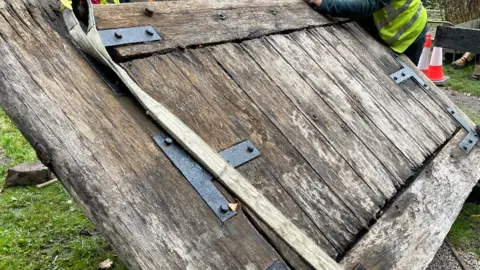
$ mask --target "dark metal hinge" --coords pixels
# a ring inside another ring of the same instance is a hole
[[[215,186],[212,181],[214,177],[198,163],[178,144],[168,137],[164,136],[154,136],[155,142],[188,181],[220,220],[224,222],[234,216],[236,212],[230,209],[228,200],[223,195]],[[248,139],[219,153],[231,166],[238,167],[256,158],[261,155],[260,151]]]

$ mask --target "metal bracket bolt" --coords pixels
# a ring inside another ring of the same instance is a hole
[[[448,108],[447,110],[451,115],[468,133],[466,137],[460,142],[459,146],[465,153],[469,154],[475,146],[479,143],[480,139],[480,134],[477,133],[476,128],[475,129],[470,126],[468,122],[464,119],[452,108]]]
[[[402,69],[390,75],[391,78],[398,84],[410,78],[412,78],[417,84],[423,88],[423,89],[428,90],[429,88],[425,81],[412,70],[410,68],[404,61],[399,58],[396,58],[397,62],[403,67]]]

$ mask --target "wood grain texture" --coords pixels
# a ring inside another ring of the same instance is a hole
[[[0,1],[0,104],[33,146],[44,151],[49,157],[50,165],[65,187],[91,219],[110,241],[121,258],[133,269],[183,269],[187,268],[238,269],[264,269],[280,257],[253,227],[242,213],[227,223],[221,224],[195,191],[174,168],[152,141],[151,136],[163,133],[144,115],[144,111],[128,97],[117,99],[71,44],[54,32],[32,0],[27,3],[16,1]],[[185,207],[186,201],[190,207]]]
[[[243,42],[242,45],[247,54],[251,56],[270,78],[274,81],[282,91],[295,105],[298,109],[326,139],[331,145],[347,162],[359,175],[383,202],[388,200],[397,192],[394,184],[397,180],[386,170],[382,164],[345,124],[337,115],[322,99],[320,95],[303,80],[300,76],[283,58],[267,40],[257,40]]]
[[[455,27],[438,26],[436,31],[435,40],[435,46],[438,47],[448,48],[468,52],[473,52],[480,53],[480,42],[479,44],[480,36],[480,29],[454,28]]]
[[[345,268],[350,269],[357,263],[361,263],[368,269],[425,269],[428,265],[441,245],[462,207],[464,202],[480,178],[480,167],[474,165],[480,157],[480,149],[476,148],[468,156],[457,146],[467,133],[463,130],[457,133],[448,144],[441,151],[430,164],[426,166],[418,178],[400,196],[361,239],[343,260]]]
[[[412,174],[410,170],[413,167],[407,158],[398,149],[404,142],[396,142],[404,138],[410,143],[410,138],[404,134],[396,133],[385,133],[388,137],[383,134],[382,127],[377,127],[366,115],[362,110],[362,103],[358,101],[356,92],[351,96],[344,92],[354,90],[344,90],[346,83],[355,84],[350,78],[346,70],[342,69],[341,65],[331,65],[332,62],[335,63],[335,59],[327,58],[320,61],[318,57],[323,57],[328,56],[328,50],[333,50],[333,48],[325,47],[313,39],[307,37],[295,38],[299,42],[296,42],[291,38],[280,36],[272,36],[267,39],[283,57],[322,98],[348,125],[371,149],[380,155],[386,155],[384,161],[392,173],[397,176],[398,184],[399,185]],[[331,79],[333,73],[338,74],[335,76],[344,76],[345,80],[340,83]],[[414,155],[418,155],[411,144],[410,149],[408,153],[414,153]],[[304,44],[302,48],[299,44]]]
[[[212,47],[212,53],[216,60],[255,103],[311,165],[327,184],[346,204],[357,216],[361,220],[367,223],[378,209],[382,202],[378,197],[365,183],[314,127],[279,89],[275,82],[270,79],[251,58],[246,57],[245,53],[239,44],[229,44]]]
[[[369,87],[371,95],[382,102],[388,109],[393,111],[393,107],[396,107],[394,115],[399,114],[396,118],[412,137],[430,152],[434,150],[449,138],[450,138],[453,130],[445,129],[441,123],[437,121],[436,115],[440,114],[445,117],[445,113],[436,106],[431,107],[430,110],[401,87],[396,84],[390,79],[389,74],[377,67],[381,64],[376,62],[374,57],[367,59],[369,55],[362,51],[363,46],[359,43],[355,44],[356,39],[352,33],[332,28],[328,28],[311,30],[314,34],[322,43],[330,45],[338,50],[339,59],[354,75],[360,82]],[[420,87],[414,84],[416,86],[408,92],[420,92],[419,99],[427,99],[422,103],[427,104],[431,99],[421,91]],[[368,43],[375,43],[381,45],[369,36]],[[343,46],[342,41],[348,39],[348,46]],[[353,53],[349,50],[360,51],[362,53]],[[338,33],[340,37],[338,38],[332,33]],[[372,71],[367,67],[372,65]],[[379,80],[375,76],[382,78]],[[411,130],[415,127],[416,131]],[[385,54],[388,51],[383,50]],[[406,124],[402,122],[411,123]],[[426,139],[429,143],[425,142]]]
[[[255,38],[267,34],[306,28],[328,24],[333,22],[311,8],[303,0],[276,0],[272,1],[250,0],[228,1],[204,0],[182,0],[180,1],[163,1],[152,3],[137,3],[118,5],[95,5],[95,15],[98,29],[129,27],[144,25],[151,25],[160,33],[164,41],[152,43],[118,47],[114,49],[118,57],[128,57],[167,51],[171,50],[177,47],[185,47],[204,44],[221,43],[236,40]],[[147,5],[151,5],[155,11],[153,17],[144,16],[143,10]]]
[[[264,173],[245,170],[241,171],[253,177],[247,177],[258,188],[288,216],[302,227],[309,223],[302,222],[303,214],[299,212],[293,203],[283,198],[291,197],[315,223],[317,230],[322,231],[337,249],[341,250],[353,239],[355,234],[363,227],[360,222],[331,191],[323,182],[307,162],[255,105],[250,99],[230,78],[206,50],[188,50],[183,53],[178,52],[167,55],[132,61],[123,65],[128,67],[129,73],[140,82],[146,91],[154,97],[163,99],[168,108],[179,115],[203,137],[207,138],[207,142],[226,144],[235,143],[226,141],[232,132],[240,139],[251,139],[263,153],[259,159],[265,164]],[[217,117],[209,118],[204,117],[205,113],[213,114]]]
[[[428,125],[439,124],[450,137],[456,129],[456,124],[446,111],[446,107],[440,101],[447,99],[450,104],[454,105],[443,92],[429,80],[415,66],[405,55],[400,56],[403,61],[409,65],[411,69],[417,71],[418,75],[424,78],[424,80],[429,86],[428,90],[423,89],[410,79],[397,85],[388,79],[388,75],[398,71],[402,68],[388,51],[384,45],[378,42],[372,42],[372,38],[366,31],[355,24],[345,24],[342,28],[328,29],[346,46],[337,45],[337,48],[347,48],[351,51],[350,55],[347,50],[342,49],[342,54],[349,55],[347,59],[353,59],[357,58],[368,67],[372,74],[374,74],[385,84],[388,89],[392,89],[396,95],[403,95],[398,88],[399,86],[406,93],[411,96],[410,98],[406,95],[406,102],[411,103],[410,99],[412,97],[426,109],[430,114],[434,116],[435,122],[424,122],[423,125]],[[351,33],[355,33],[354,39],[345,39],[345,36],[352,36]],[[419,110],[410,110],[414,115],[418,114]],[[439,131],[437,136],[442,135]]]
[[[255,214],[277,234],[310,265],[317,269],[337,269],[339,265],[310,238],[279,210],[258,190],[234,168],[225,160],[207,143],[178,117],[165,107],[165,105],[154,99],[143,90],[126,72],[121,66],[114,62],[103,45],[100,36],[97,31],[95,19],[93,15],[93,7],[91,3],[87,2],[89,9],[89,18],[87,32],[83,31],[78,21],[70,10],[64,9],[63,16],[70,34],[81,48],[113,70],[125,84],[136,99],[153,119],[164,129],[199,163],[217,179],[244,204],[250,208]]]

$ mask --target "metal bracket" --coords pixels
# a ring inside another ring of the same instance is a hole
[[[266,270],[289,270],[290,268],[283,262],[279,260],[275,260],[271,265],[266,268]]]
[[[156,136],[152,138],[156,141],[155,142],[182,174],[190,183],[205,202],[223,223],[235,215],[237,213],[229,208],[228,201],[212,182],[213,176],[190,156],[181,146],[168,137],[164,136]],[[256,158],[261,155],[260,151],[251,142],[247,140],[229,148],[219,153],[228,163],[234,167],[238,167]]]
[[[428,85],[425,82],[416,72],[411,69],[410,68],[404,61],[397,57],[396,59],[399,64],[403,67],[402,69],[390,75],[391,78],[398,84],[410,78],[411,78],[420,86],[424,89],[427,90],[429,89]]]
[[[162,40],[159,34],[150,26],[143,26],[139,27],[123,28],[103,30],[98,31],[100,35],[102,42],[105,47],[109,47],[122,45],[149,42],[158,41]]]
[[[451,108],[447,108],[447,110],[451,115],[468,133],[466,137],[460,142],[459,146],[465,153],[469,154],[472,150],[474,146],[478,144],[480,148],[480,142],[479,144],[480,137],[464,118],[462,118],[458,112],[455,109]]]

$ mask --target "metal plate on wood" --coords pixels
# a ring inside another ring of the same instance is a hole
[[[290,270],[290,268],[283,262],[279,260],[275,260],[266,270]]]
[[[455,111],[456,110],[452,108],[448,108],[447,110],[452,116],[468,133],[466,137],[460,142],[459,146],[463,151],[467,153],[467,154],[471,152],[475,145],[479,144],[480,138],[480,134],[477,134],[475,130],[469,124],[465,119],[461,117],[459,113]]]
[[[397,62],[403,67],[402,69],[390,75],[391,78],[398,84],[410,78],[411,78],[421,87],[426,90],[430,89],[429,88],[428,86],[422,78],[416,74],[416,72],[410,69],[410,68],[404,61],[399,58],[397,58]]]
[[[109,47],[122,45],[149,42],[158,41],[162,40],[159,34],[150,26],[139,26],[141,27],[120,28],[116,29],[100,30],[98,31],[100,35],[102,42],[105,47]]]
[[[224,222],[234,216],[236,212],[229,209],[229,202],[215,186],[212,181],[214,177],[198,163],[178,144],[168,137],[164,136],[154,136],[155,142],[182,174],[187,179],[197,192],[220,220]],[[219,153],[222,157],[230,163],[233,167],[237,167],[259,156],[261,152],[249,141],[244,141]]]

